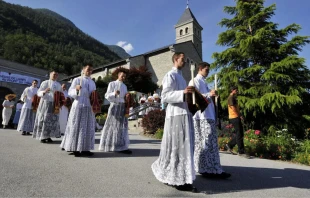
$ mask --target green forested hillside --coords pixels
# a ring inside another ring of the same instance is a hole
[[[33,9],[0,1],[0,57],[13,61],[41,68],[48,69],[52,68],[69,75],[79,72],[82,65],[90,61],[95,66],[97,66],[121,59],[118,55],[102,43],[84,33],[79,29],[69,20],[56,13],[46,9]]]

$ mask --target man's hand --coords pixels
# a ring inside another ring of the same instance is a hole
[[[49,93],[50,92],[50,88],[46,88],[44,92],[45,93]]]
[[[80,85],[76,85],[76,89],[77,91],[81,90],[82,87]]]
[[[217,94],[218,94],[216,90],[211,90],[209,94],[211,95],[209,96],[217,96]]]
[[[184,89],[184,94],[191,93],[193,93],[195,89],[193,86],[189,86]]]
[[[115,90],[115,95],[119,95],[120,93],[120,91],[118,89],[116,92]]]

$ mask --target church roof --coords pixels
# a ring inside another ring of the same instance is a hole
[[[159,48],[146,52],[145,53],[134,56],[132,56],[126,59],[122,59],[114,62],[112,62],[108,64],[99,66],[93,69],[93,73],[100,72],[98,71],[102,71],[106,68],[112,68],[116,66],[121,64],[125,64],[126,62],[132,58],[140,56],[151,56],[165,52],[170,50],[170,47],[175,47],[175,46],[187,43],[191,43],[193,45],[192,41],[187,41],[180,43],[167,45],[163,47]],[[78,76],[80,76],[80,73],[75,74],[64,78],[61,80],[64,81],[69,80]],[[194,47],[197,50],[195,47],[195,44]]]
[[[183,14],[175,26],[179,26],[184,24],[190,22],[194,21],[195,22],[201,27],[197,20],[191,11],[189,7],[187,7],[184,12]]]

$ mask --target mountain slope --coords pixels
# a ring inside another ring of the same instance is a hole
[[[114,52],[119,56],[124,59],[130,57],[130,56],[122,47],[115,45],[106,45],[110,50]]]
[[[42,13],[55,18],[56,19],[60,21],[62,21],[68,25],[72,26],[72,27],[76,28],[75,24],[68,19],[55,12],[48,9],[43,8],[41,9],[34,9],[34,10]]]
[[[33,9],[0,1],[0,57],[6,59],[40,68],[49,69],[53,68],[68,75],[80,72],[80,68],[86,63],[90,62],[95,66],[106,64],[121,59],[118,55],[101,42],[84,33],[74,25],[71,21],[52,11],[45,9]]]

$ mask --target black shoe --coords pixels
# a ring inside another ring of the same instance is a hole
[[[95,154],[93,152],[87,151],[82,151],[81,154],[83,156],[92,156]]]
[[[29,132],[27,132],[26,135],[31,135],[31,133]]]
[[[132,154],[132,151],[128,149],[129,150],[118,151],[119,153],[128,154]]]
[[[247,159],[251,159],[251,158],[248,154],[244,153],[238,153],[238,156],[243,157]]]
[[[195,187],[191,184],[183,184],[185,185],[173,186],[178,190],[183,191],[187,191],[195,193],[199,192],[198,191],[196,187]]]
[[[63,148],[60,149],[63,151],[65,151],[65,149]]]
[[[73,153],[75,157],[81,157],[82,156],[80,152],[76,151],[73,152]]]
[[[47,139],[43,139],[39,142],[43,143],[47,143]]]
[[[50,138],[49,138],[45,140],[47,141],[45,142],[49,143],[52,143],[54,141]]]
[[[236,152],[235,154],[231,148],[230,148],[228,144],[226,144],[225,147],[228,153],[235,155],[236,155]]]
[[[201,173],[202,176],[206,178],[215,179],[226,179],[230,177],[231,175],[231,174],[224,172],[220,173],[222,174],[207,173]]]
[[[22,132],[21,136],[22,135],[26,135],[26,132]]]

